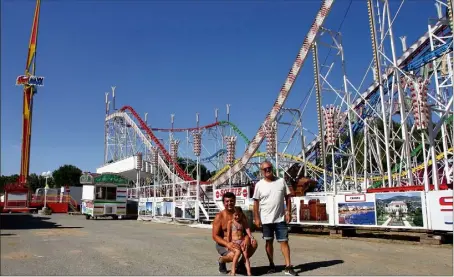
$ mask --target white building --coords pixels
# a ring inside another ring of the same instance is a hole
[[[401,201],[392,201],[385,207],[385,211],[388,213],[394,213],[399,211],[400,212],[406,214],[408,210],[407,205],[405,202]]]

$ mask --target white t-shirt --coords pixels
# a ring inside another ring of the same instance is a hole
[[[259,211],[262,224],[267,224],[283,222],[285,219],[285,211],[284,206],[285,200],[285,196],[291,193],[289,188],[282,177],[275,180],[276,181],[269,182],[263,179],[258,182],[255,187],[254,192],[253,199],[259,200]]]

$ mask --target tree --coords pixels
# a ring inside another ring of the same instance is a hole
[[[188,170],[190,176],[195,179],[197,178],[196,165],[196,161],[189,159],[179,157],[178,160],[178,164],[183,170],[187,169],[187,172]],[[206,181],[213,175],[203,164],[199,164],[200,168],[200,180],[202,181]]]
[[[15,174],[14,175],[8,176],[3,176],[5,175],[0,176],[0,192],[3,192],[6,185],[8,184],[17,182],[19,178],[19,175]]]
[[[40,175],[38,175],[34,173],[31,173],[27,179],[27,185],[30,191],[34,192],[32,193],[36,192],[36,189],[40,188],[44,188],[46,183],[46,178]],[[53,180],[53,178],[48,178],[47,183],[50,188],[54,188],[55,187],[55,183]]]
[[[82,174],[82,172],[80,169],[73,165],[63,165],[58,169],[54,171],[53,170],[52,176],[54,180],[56,187],[59,187],[67,185],[70,186],[80,186],[80,181],[79,181]]]

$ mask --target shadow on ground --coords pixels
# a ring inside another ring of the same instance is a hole
[[[58,228],[69,229],[84,228],[82,227],[70,227],[62,226],[51,221],[49,221],[50,217],[33,216],[29,214],[0,214],[0,230],[9,230],[32,229],[45,229]],[[1,234],[4,235],[11,235],[9,234]]]
[[[333,266],[335,265],[344,263],[344,261],[342,260],[329,260],[327,261],[323,261],[313,262],[302,264],[295,266],[294,267],[295,272],[298,273],[315,270],[319,268]],[[255,276],[259,276],[267,274],[268,270],[269,270],[268,266],[262,266],[258,267],[255,267],[251,268],[252,274]],[[280,266],[276,266],[276,273],[279,273],[284,271],[285,267],[286,266],[278,265]]]

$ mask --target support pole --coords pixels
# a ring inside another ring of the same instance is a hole
[[[386,158],[387,171],[388,181],[388,187],[392,187],[392,170],[391,166],[389,146],[390,146],[389,137],[389,133],[386,115],[386,109],[385,105],[383,85],[380,61],[378,48],[378,44],[376,39],[376,35],[375,18],[373,5],[372,0],[368,0],[368,6],[371,36],[373,52],[373,58],[375,66],[374,79],[379,85],[380,97],[382,114],[382,118],[384,129],[385,150]]]

